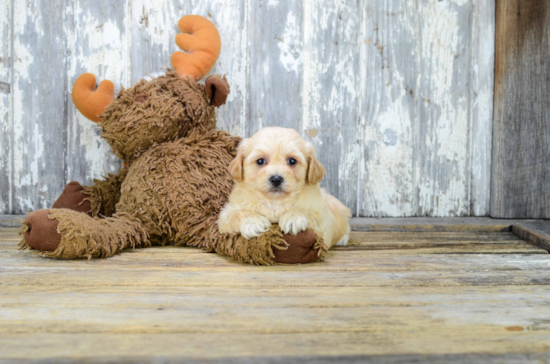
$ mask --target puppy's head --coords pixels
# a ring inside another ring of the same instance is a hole
[[[316,158],[313,146],[309,143],[305,142],[295,130],[276,127],[269,127],[261,130],[249,139],[244,139],[238,147],[238,154],[229,166],[230,172],[235,181],[245,184],[252,189],[259,191],[272,197],[281,197],[299,191],[307,184],[316,184],[320,182],[324,174],[324,168]]]

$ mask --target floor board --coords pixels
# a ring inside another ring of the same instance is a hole
[[[124,252],[109,259],[62,261],[44,258],[33,252],[17,250],[17,227],[0,228],[0,358],[33,359],[45,362],[59,362],[76,360],[106,362],[114,361],[164,363],[179,360],[191,362],[356,363],[367,361],[386,363],[425,362],[547,362],[550,358],[550,256],[546,250],[527,244],[509,231],[392,232],[388,231],[353,232],[351,245],[330,251],[324,263],[296,266],[258,267],[239,264],[229,259],[190,248],[162,247]]]

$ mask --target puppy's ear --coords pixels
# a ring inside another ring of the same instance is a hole
[[[244,154],[246,147],[247,139],[243,139],[237,148],[237,154],[235,158],[231,162],[229,165],[229,171],[232,177],[235,181],[240,182],[243,180],[244,176],[243,161],[244,163]]]
[[[308,163],[307,173],[306,178],[306,182],[309,184],[315,184],[319,183],[322,179],[324,175],[325,171],[323,166],[317,159],[315,155],[315,151],[313,147],[310,143],[307,143],[306,147],[308,155],[307,159]]]

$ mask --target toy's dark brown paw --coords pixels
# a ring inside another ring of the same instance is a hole
[[[295,235],[288,234],[284,234],[283,238],[289,245],[287,250],[274,249],[275,261],[278,263],[292,264],[305,263],[310,263],[318,260],[319,252],[319,248],[315,246],[316,240],[315,234],[310,230],[306,230]]]
[[[53,208],[64,208],[74,210],[74,211],[87,213],[91,216],[91,205],[90,201],[84,199],[88,197],[88,196],[82,193],[83,187],[77,182],[73,181],[66,185],[62,193],[53,205]]]
[[[61,241],[61,234],[57,232],[58,220],[48,218],[49,210],[39,210],[28,215],[24,223],[28,227],[23,233],[24,238],[27,245],[34,249],[42,251],[54,251],[59,245]]]

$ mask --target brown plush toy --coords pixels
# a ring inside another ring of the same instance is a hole
[[[75,182],[69,183],[51,209],[37,211],[28,215],[21,231],[23,238],[19,247],[39,250],[47,257],[64,259],[109,257],[126,248],[142,248],[158,245],[196,246],[210,252],[216,252],[245,263],[272,265],[276,263],[307,263],[321,260],[327,246],[309,230],[293,236],[283,235],[277,224],[257,238],[246,240],[238,234],[224,236],[218,232],[217,218],[229,195],[233,182],[228,170],[229,163],[235,156],[240,139],[216,128],[216,116],[214,108],[224,104],[229,92],[229,86],[225,78],[217,75],[207,77],[204,85],[197,83],[214,65],[220,52],[221,44],[219,33],[211,21],[199,16],[185,16],[178,23],[179,30],[187,34],[177,34],[176,43],[188,53],[176,52],[172,57],[172,64],[177,73],[168,69],[165,75],[148,81],[142,80],[131,88],[121,90],[115,99],[113,83],[104,80],[96,90],[95,76],[88,74],[80,75],[73,87],[73,100],[77,108],[88,118],[99,122],[102,132],[101,136],[109,142],[114,153],[127,163],[116,175],[109,174],[104,180],[94,180],[94,185],[85,187]]]

